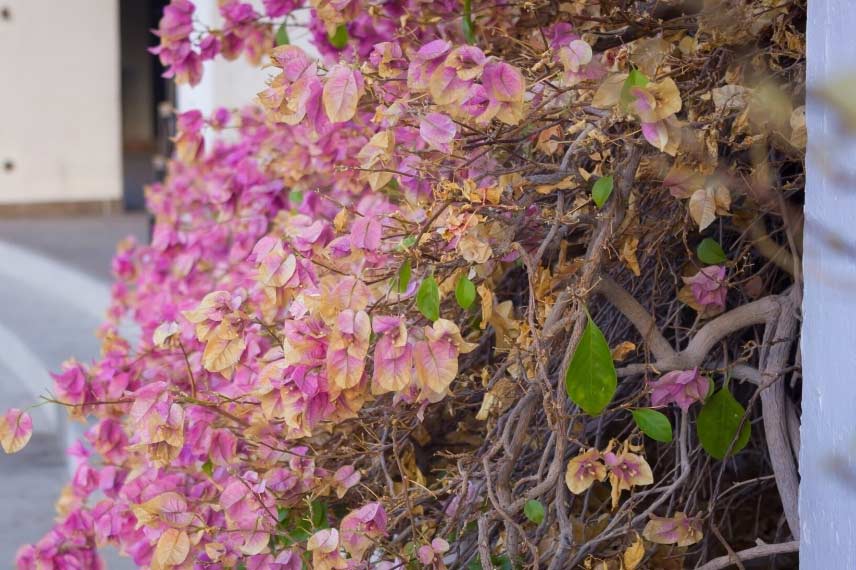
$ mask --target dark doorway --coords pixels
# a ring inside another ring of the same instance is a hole
[[[168,0],[120,0],[122,140],[123,164],[123,203],[126,210],[141,210],[145,207],[143,190],[145,186],[159,179],[162,173],[170,126],[167,120],[174,98],[173,82],[160,76],[164,70],[157,59],[147,51],[149,47],[156,45],[159,39],[150,32],[156,28],[164,6],[168,4]]]

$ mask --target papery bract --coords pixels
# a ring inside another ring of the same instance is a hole
[[[442,152],[450,152],[450,144],[454,139],[457,133],[457,127],[454,123],[448,116],[441,113],[430,113],[421,119],[419,128],[421,138],[433,148]]]
[[[332,123],[338,123],[350,120],[355,115],[357,107],[363,88],[363,80],[359,71],[355,71],[345,65],[336,65],[329,73],[323,88],[322,97],[324,106],[327,116]]]
[[[382,506],[377,503],[370,503],[350,513],[343,518],[340,527],[340,534],[343,546],[354,560],[361,560],[366,552],[371,546],[375,540],[386,534],[387,516]]]
[[[25,447],[31,438],[33,429],[32,422],[30,415],[17,408],[10,408],[0,419],[0,445],[7,454],[12,454],[16,453]]]
[[[566,469],[565,482],[569,490],[575,494],[580,494],[589,489],[594,482],[605,480],[607,473],[601,453],[595,449],[591,449],[581,453],[569,461]]]
[[[612,488],[612,507],[617,508],[619,497],[622,491],[631,489],[635,486],[649,485],[654,482],[652,470],[644,457],[624,450],[619,453],[608,451],[603,454],[604,461],[608,468],[608,475]]]
[[[683,281],[690,286],[692,294],[698,304],[704,308],[724,308],[725,306],[727,292],[726,277],[726,268],[722,266],[714,265],[702,268],[693,276],[688,278],[684,276]]]
[[[644,538],[656,544],[674,544],[680,547],[685,547],[699,542],[703,537],[700,519],[687,517],[683,512],[676,512],[673,517],[664,517],[652,516],[646,525],[643,534]]]
[[[699,372],[697,367],[691,370],[680,370],[668,372],[652,383],[651,401],[653,406],[660,406],[675,403],[684,411],[688,410],[692,403],[704,400],[710,390],[710,380]]]

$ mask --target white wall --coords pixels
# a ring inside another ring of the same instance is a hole
[[[803,379],[800,469],[800,511],[801,533],[800,566],[809,569],[856,569],[856,399],[856,261],[852,252],[837,251],[826,237],[831,235],[847,244],[856,244],[856,164],[853,159],[856,148],[856,140],[842,132],[840,117],[817,96],[809,96],[807,105],[808,149],[806,161],[806,219],[802,345]],[[807,49],[808,81],[811,90],[848,73],[851,79],[856,75],[856,13],[852,0],[822,0],[808,3]]]
[[[63,202],[118,199],[121,195],[121,173],[118,3],[114,0],[4,0],[1,4],[11,12],[11,20],[0,20],[0,203]],[[15,166],[10,172],[1,167],[6,160]]]

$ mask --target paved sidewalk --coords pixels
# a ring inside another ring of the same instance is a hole
[[[83,362],[97,357],[98,345],[95,333],[109,301],[110,263],[117,241],[129,234],[142,241],[147,240],[148,220],[145,215],[134,214],[121,216],[0,221],[0,313],[0,408],[23,407],[32,404],[50,381],[47,371],[57,371],[63,360],[73,356]],[[50,406],[43,406],[33,411],[35,434],[26,449],[12,457],[0,453],[0,568],[10,568],[19,545],[38,540],[50,527],[55,514],[53,505],[69,475],[64,453],[68,433],[80,432],[80,427],[68,426],[63,413]],[[114,553],[105,557],[110,569],[134,568],[126,559],[118,560]]]

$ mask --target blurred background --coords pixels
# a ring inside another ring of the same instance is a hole
[[[159,41],[150,31],[156,28],[166,0],[0,0],[0,269],[0,408],[29,407],[51,388],[50,372],[71,356],[86,362],[97,356],[98,344],[95,334],[109,302],[111,259],[118,241],[129,235],[143,242],[148,241],[150,220],[144,205],[144,187],[162,177],[171,144],[176,110],[197,108],[208,114],[216,107],[246,105],[264,86],[265,72],[239,62],[206,62],[204,82],[192,90],[176,88],[172,81],[162,77],[163,67],[147,50]],[[64,411],[52,405],[32,409],[35,432],[30,445],[18,455],[0,455],[0,568],[10,568],[19,545],[37,541],[52,525],[55,501],[71,472],[63,451],[85,426],[67,423]],[[219,24],[216,0],[196,0],[198,20],[214,26]],[[128,561],[107,555],[109,568],[130,568]]]

